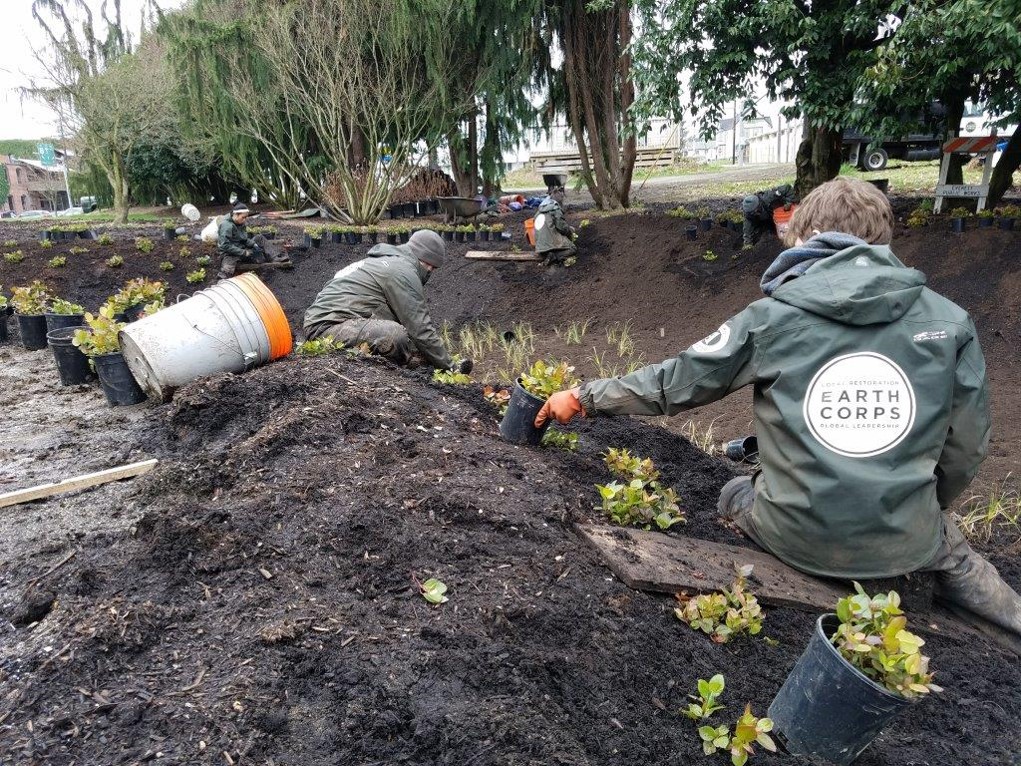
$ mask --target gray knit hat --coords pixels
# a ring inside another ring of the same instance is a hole
[[[419,260],[438,268],[442,266],[445,259],[445,245],[439,234],[431,230],[420,230],[411,235],[408,244],[410,252]]]
[[[233,215],[242,213],[246,214],[250,213],[248,206],[242,202],[237,202],[233,207],[231,214]]]

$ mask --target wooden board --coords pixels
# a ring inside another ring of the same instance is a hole
[[[629,586],[635,589],[666,593],[715,591],[730,585],[735,577],[734,565],[753,564],[754,570],[749,582],[757,598],[764,604],[788,606],[814,612],[832,610],[838,599],[846,595],[849,591],[792,569],[768,554],[746,548],[640,530],[578,525],[576,529],[600,554],[610,569]]]
[[[148,460],[63,480],[59,482],[40,485],[25,489],[0,494],[0,508],[45,498],[56,494],[84,489],[122,479],[130,478],[149,472],[158,463],[156,459]]]
[[[468,251],[465,256],[467,259],[482,260],[517,261],[536,262],[543,260],[539,255],[533,252],[492,251]]]
[[[582,525],[576,525],[577,531],[601,556],[607,565],[625,584],[635,589],[672,594],[683,590],[690,593],[714,591],[730,585],[734,578],[734,565],[753,564],[754,569],[749,581],[750,588],[761,603],[776,606],[787,606],[816,614],[833,611],[837,600],[851,592],[851,588],[804,574],[787,566],[769,554],[745,548],[639,530]],[[1021,655],[1021,638],[961,609],[934,605],[920,611],[909,611],[915,633],[964,634],[986,639],[1013,653]]]

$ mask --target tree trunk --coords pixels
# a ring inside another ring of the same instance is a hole
[[[486,123],[480,162],[480,171],[482,183],[482,193],[488,198],[495,196],[500,192],[500,180],[502,176],[502,154],[500,144],[499,130],[489,98],[487,96],[485,104]]]
[[[114,224],[124,224],[128,223],[129,203],[129,187],[124,158],[114,153],[111,157],[111,164],[106,173],[113,192]]]
[[[992,208],[999,204],[1005,194],[1013,186],[1013,174],[1021,165],[1021,129],[1015,129],[1005,149],[994,168],[991,176],[989,194],[986,206]],[[991,157],[986,161],[992,161]]]
[[[945,138],[957,137],[960,133],[960,125],[963,118],[966,95],[963,91],[956,91],[944,95],[943,102],[946,108],[946,128]],[[951,155],[946,184],[963,184],[963,169],[969,159],[969,155],[959,154]],[[951,204],[956,204],[956,199]]]
[[[448,150],[453,178],[457,187],[458,196],[469,196],[468,191],[471,185],[470,170],[464,167],[461,154],[464,144],[464,139],[459,128],[455,127],[447,136]]]
[[[470,189],[468,194],[463,196],[474,197],[478,192],[478,141],[477,116],[474,111],[469,115],[468,132],[469,166],[468,171],[470,182]]]
[[[838,175],[842,160],[842,131],[819,127],[812,127],[806,122],[802,141],[796,155],[796,174],[795,193],[802,198],[813,189]]]

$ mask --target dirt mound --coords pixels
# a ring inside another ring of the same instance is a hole
[[[714,515],[716,495],[733,470],[667,431],[628,419],[599,419],[582,424],[578,453],[512,447],[498,440],[494,413],[476,388],[438,387],[419,371],[397,370],[384,362],[337,357],[279,362],[244,376],[224,376],[193,384],[156,414],[150,445],[165,457],[157,471],[140,479],[134,500],[147,508],[132,535],[85,539],[75,560],[39,584],[57,599],[35,628],[0,629],[0,750],[17,763],[75,764],[202,763],[293,764],[610,764],[702,762],[696,727],[676,714],[698,678],[725,673],[727,718],[735,718],[747,700],[761,715],[803,648],[814,618],[788,609],[769,609],[765,631],[778,645],[755,639],[716,646],[673,618],[671,599],[630,591],[609,574],[571,528],[573,522],[599,519],[593,483],[609,478],[598,456],[608,446],[627,446],[654,459],[689,515],[682,534],[741,543]],[[908,712],[859,762],[863,764],[988,763],[1015,752],[1021,671],[1016,662],[974,638],[927,634],[929,651],[946,692]],[[418,595],[415,581],[437,576],[449,586],[449,603],[433,608]],[[782,762],[763,753],[755,762]]]

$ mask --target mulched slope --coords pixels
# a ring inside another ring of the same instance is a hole
[[[652,457],[679,492],[690,519],[683,534],[739,542],[714,516],[715,497],[733,471],[666,431],[626,419],[602,419],[583,424],[579,454],[511,447],[498,440],[493,413],[476,388],[435,387],[421,371],[397,370],[384,362],[336,357],[278,362],[244,376],[222,376],[187,387],[157,413],[149,445],[165,459],[156,472],[139,480],[136,499],[149,509],[132,536],[85,540],[76,559],[40,584],[58,597],[52,611],[33,629],[4,630],[0,658],[0,749],[13,763],[126,764],[153,760],[168,764],[225,763],[291,764],[603,764],[727,762],[703,760],[695,726],[675,714],[700,676],[727,675],[725,720],[735,718],[747,700],[762,715],[811,631],[812,616],[784,609],[769,610],[765,631],[780,644],[745,639],[719,647],[676,621],[670,599],[634,592],[614,580],[571,529],[572,522],[596,518],[594,483],[608,478],[598,456],[607,446],[631,446]],[[1017,750],[1021,671],[1017,662],[978,639],[933,635],[927,645],[946,692],[909,711],[863,758],[862,765],[1001,762]],[[433,576],[446,581],[451,601],[435,609],[421,599],[412,581]],[[764,753],[756,763],[781,763]]]

